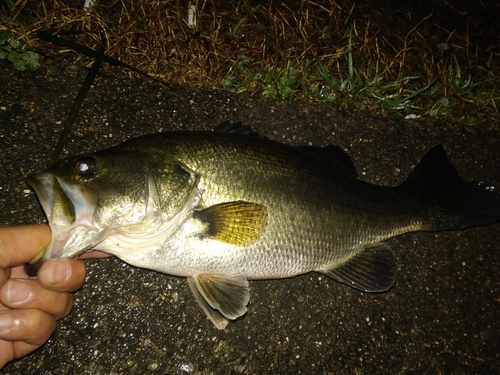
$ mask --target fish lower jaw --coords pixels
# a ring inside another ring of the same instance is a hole
[[[59,241],[54,239],[49,245],[47,249],[47,254],[46,259],[57,258],[76,258],[88,250],[88,246],[67,246],[67,240],[63,240]]]
[[[46,251],[46,259],[51,258],[74,258],[93,248],[97,244],[101,242],[107,235],[109,231],[105,228],[98,228],[86,223],[75,223],[69,227],[63,227],[51,226],[52,234],[52,239]]]

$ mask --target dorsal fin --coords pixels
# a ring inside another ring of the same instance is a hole
[[[357,179],[358,175],[355,166],[351,159],[340,147],[333,145],[328,145],[324,147],[308,146],[304,146],[298,147],[301,151],[309,155],[314,157],[320,161],[327,164],[331,166],[336,170],[348,177]]]
[[[253,137],[268,138],[260,135],[249,127],[242,125],[242,122],[240,121],[233,123],[229,121],[225,121],[215,128],[213,132],[219,132],[236,134]]]

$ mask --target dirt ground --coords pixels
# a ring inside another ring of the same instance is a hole
[[[499,103],[500,99],[500,0],[424,0],[412,1],[390,0],[330,0],[273,2],[257,0],[221,1],[202,1],[98,0],[91,9],[82,10],[83,0],[49,1],[0,1],[0,30],[10,30],[22,47],[39,54],[41,65],[65,65],[91,66],[90,48],[100,51],[102,47],[107,55],[166,82],[208,89],[225,89],[287,100],[335,102],[336,107],[366,109],[383,116],[431,116],[488,129],[500,129]],[[119,66],[105,65],[105,69],[118,75],[136,74]],[[188,9],[192,4],[197,10],[197,25],[187,23]],[[9,50],[9,45],[3,45],[0,50]],[[10,57],[17,62],[24,59]]]
[[[395,250],[399,267],[396,286],[387,293],[369,294],[356,291],[318,274],[310,274],[290,279],[251,282],[251,298],[247,314],[222,331],[216,330],[196,303],[184,279],[131,267],[114,258],[88,261],[88,276],[84,287],[75,294],[75,304],[72,313],[58,324],[57,330],[46,345],[36,352],[5,367],[2,374],[259,374],[276,373],[351,374],[491,374],[500,373],[500,224],[457,232],[407,234],[386,242]],[[271,100],[213,91],[197,91],[176,86],[167,86],[148,80],[119,78],[106,74],[100,76],[84,103],[66,152],[71,154],[105,148],[140,134],[183,129],[211,129],[223,121],[241,121],[263,135],[293,145],[338,145],[352,157],[361,179],[382,185],[400,184],[428,149],[441,142],[463,179],[486,181],[500,188],[500,133],[447,123],[435,123],[427,119],[400,121],[383,119],[364,112],[340,111],[328,104],[279,103]],[[35,72],[18,73],[5,64],[0,66],[0,208],[2,224],[40,222],[45,219],[35,196],[24,182],[27,174],[44,170],[86,71],[73,66],[55,66]]]

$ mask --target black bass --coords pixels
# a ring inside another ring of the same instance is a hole
[[[34,189],[46,214],[52,233],[52,241],[41,258],[32,261],[35,271],[46,259],[60,257],[72,258],[90,250],[100,250],[116,256],[132,265],[186,278],[197,301],[217,328],[223,329],[228,322],[245,314],[250,295],[248,280],[285,278],[316,271],[362,291],[381,292],[393,287],[396,271],[395,258],[391,249],[381,241],[407,232],[453,230],[489,224],[500,220],[500,194],[490,185],[473,182],[463,182],[448,159],[441,145],[430,150],[404,183],[396,187],[382,187],[359,181],[351,161],[339,148],[293,147],[259,137],[242,127],[230,126],[224,130],[212,132],[169,132],[138,137],[106,150],[63,159],[44,173],[28,177],[28,182]]]

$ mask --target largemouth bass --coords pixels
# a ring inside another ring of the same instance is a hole
[[[216,132],[167,132],[134,138],[110,149],[63,159],[45,172],[28,178],[39,199],[52,231],[52,240],[40,259],[33,260],[32,268],[36,271],[44,260],[59,257],[72,258],[91,250],[100,250],[116,256],[132,265],[186,278],[197,301],[217,328],[223,329],[229,322],[245,314],[250,295],[248,280],[285,278],[315,271],[362,291],[381,292],[390,289],[395,281],[396,269],[394,253],[383,241],[406,232],[454,230],[489,224],[500,220],[500,195],[493,187],[477,182],[463,182],[448,159],[442,146],[437,146],[428,152],[402,185],[394,187],[377,186],[359,180],[348,156],[336,147],[293,147],[260,137],[242,127],[232,126]]]

